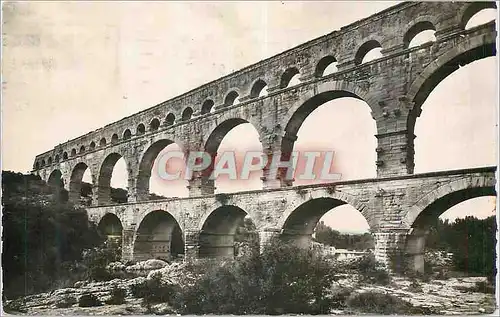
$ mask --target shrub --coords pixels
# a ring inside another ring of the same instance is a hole
[[[181,314],[202,314],[206,313],[221,314],[275,314],[306,313],[311,314],[328,313],[333,306],[333,300],[328,295],[328,291],[334,278],[334,272],[328,261],[320,254],[310,249],[303,249],[280,242],[274,241],[260,254],[252,254],[210,269],[192,286],[184,288],[172,302]]]
[[[223,263],[227,261],[227,260],[216,258],[199,258],[197,259],[189,259],[185,262],[186,264],[185,269],[190,272],[196,275],[202,275],[208,272],[209,272],[215,268],[219,267],[224,264]]]
[[[230,198],[230,195],[229,195],[225,193],[220,193],[215,195],[215,200],[219,202],[223,205],[225,205]]]
[[[107,304],[114,305],[119,305],[124,303],[125,302],[126,294],[126,289],[118,287],[114,287],[111,291],[111,298],[106,301]]]
[[[439,269],[434,276],[436,280],[446,280],[450,278],[449,274],[450,275],[448,270],[444,269]]]
[[[346,308],[347,306],[347,300],[351,294],[352,294],[353,290],[352,288],[345,287],[341,287],[332,291],[331,299],[332,303],[332,307],[334,307],[338,309]]]
[[[111,273],[106,268],[109,263],[119,261],[121,254],[120,243],[112,240],[108,240],[103,242],[100,246],[84,251],[83,262],[87,268],[86,279],[98,281],[107,281],[113,279],[115,276]]]
[[[362,282],[374,284],[386,285],[390,283],[390,275],[382,266],[375,261],[375,256],[371,253],[362,257],[361,257],[357,263],[355,262],[356,269],[359,274],[360,280]]]
[[[390,294],[371,291],[367,292],[354,294],[349,298],[347,302],[350,309],[357,313],[365,313],[387,315],[392,315],[396,314],[401,315],[437,315],[442,313],[435,308],[427,307],[414,306],[410,303]]]
[[[78,302],[74,296],[67,295],[63,297],[62,296],[61,300],[56,302],[55,305],[58,308],[68,308],[72,306]]]
[[[365,292],[363,293],[358,293],[354,294],[348,299],[347,303],[350,309],[360,313],[383,314],[409,314],[412,308],[411,304],[390,294],[375,292]]]
[[[423,291],[423,289],[421,285],[417,279],[412,279],[411,284],[409,286],[408,290],[411,292],[418,293],[422,293]]]
[[[156,275],[152,279],[148,279],[142,282],[137,284],[131,285],[131,291],[133,296],[137,298],[143,298],[143,304],[160,303],[170,303],[174,293],[178,291],[178,287],[172,284],[166,283],[161,280],[160,276]]]
[[[84,295],[80,296],[78,303],[79,307],[90,307],[101,306],[102,304],[100,300],[93,294],[82,294]]]
[[[307,193],[307,190],[300,188],[296,190],[297,194],[301,197],[304,198]]]
[[[147,286],[147,282],[146,280],[142,281],[142,282],[130,285],[130,288],[132,296],[137,298],[141,298],[145,297],[148,291]]]

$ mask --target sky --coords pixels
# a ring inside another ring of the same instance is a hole
[[[382,10],[398,2],[279,2],[55,2],[8,2],[3,5],[4,37],[2,68],[2,170],[30,172],[35,156],[59,144],[183,93],[205,83]],[[479,166],[496,165],[497,123],[497,57],[492,57],[466,65],[442,81],[424,103],[422,116],[417,120],[415,131],[415,173]],[[324,104],[309,116],[299,131],[295,149],[314,147],[335,150],[335,164],[344,179],[375,177],[375,124],[365,103],[351,98],[342,98]],[[219,153],[227,149],[239,152],[260,148],[257,133],[249,123],[234,128],[223,140]],[[342,206],[326,214],[322,220],[342,231],[362,231],[367,229],[366,221],[351,206]],[[444,216],[451,219],[473,213],[482,217],[492,214],[493,198],[479,198],[453,207]],[[166,183],[153,174],[150,191],[169,196],[187,196],[186,182]],[[261,188],[257,174],[253,179],[237,183],[220,180],[216,183],[218,193]],[[123,165],[117,164],[112,181],[113,186],[124,187],[127,176]],[[165,150],[176,149],[174,144]],[[323,134],[317,138],[319,128]]]

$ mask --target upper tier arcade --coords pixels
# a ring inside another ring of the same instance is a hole
[[[199,87],[179,96],[66,142],[36,156],[32,169],[46,180],[56,170],[60,171],[66,187],[78,181],[86,167],[91,169],[94,186],[102,188],[109,186],[107,171],[120,156],[126,160],[129,176],[129,194],[133,201],[142,199],[148,191],[147,180],[151,174],[151,166],[158,153],[167,145],[176,142],[184,151],[205,150],[215,153],[223,136],[240,123],[251,123],[259,134],[263,150],[274,155],[292,150],[298,129],[309,113],[324,102],[346,96],[364,100],[370,108],[377,127],[377,176],[383,177],[412,174],[414,163],[414,126],[424,101],[438,83],[462,65],[496,54],[496,31],[494,21],[469,29],[465,28],[467,21],[476,13],[485,8],[496,8],[495,2],[405,2],[240,70]],[[190,181],[190,194],[203,195],[213,192],[213,184],[198,177]],[[420,32],[434,29],[436,40],[414,47],[409,47],[411,39]],[[381,47],[382,57],[363,63],[363,57],[374,47]],[[265,170],[263,180],[264,188],[288,186],[289,182],[267,179]],[[337,72],[323,76],[324,71],[331,63],[337,63]],[[298,73],[301,84],[289,87],[290,79]],[[260,94],[267,86],[267,95]]]

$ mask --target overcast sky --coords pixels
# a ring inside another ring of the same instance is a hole
[[[398,2],[275,2],[242,3],[176,2],[139,3],[131,2],[24,2],[4,4],[3,13],[4,24],[2,132],[2,170],[30,171],[35,156],[59,144],[166,100],[207,82],[389,7]],[[416,126],[416,172],[494,165],[496,161],[496,58],[488,58],[462,68],[444,80],[428,98]],[[368,107],[363,101],[344,98],[324,104],[307,119],[299,132],[296,147],[334,149],[336,153],[336,165],[341,171],[344,179],[375,177],[375,126]],[[224,140],[219,153],[225,150],[243,151],[260,148],[256,131],[248,124],[235,128]],[[347,206],[327,214],[324,220],[342,230],[362,230],[365,221]],[[490,215],[494,204],[492,198],[483,198],[470,201],[454,208],[451,218],[473,212],[482,216]],[[170,196],[186,196],[187,190],[183,182],[167,185],[153,175],[151,191]],[[216,185],[221,192],[260,188],[259,178],[237,184],[221,181]],[[126,175],[118,170],[113,176],[113,185],[125,185]],[[338,213],[350,214],[338,224]]]

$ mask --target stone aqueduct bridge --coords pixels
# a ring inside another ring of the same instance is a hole
[[[115,225],[122,229],[123,257],[138,258],[176,252],[199,256],[231,254],[236,221],[245,215],[251,216],[260,233],[261,245],[273,235],[281,235],[301,242],[308,240],[317,220],[328,210],[341,204],[349,203],[365,216],[376,238],[376,254],[379,260],[386,260],[391,251],[403,246],[414,255],[416,268],[421,269],[425,224],[453,205],[470,198],[486,195],[495,195],[495,167],[413,175],[414,159],[414,126],[421,112],[421,107],[430,93],[443,79],[461,66],[482,58],[496,55],[496,34],[494,21],[466,30],[465,25],[474,14],[485,8],[497,8],[494,2],[417,2],[403,3],[250,66],[150,108],[65,143],[37,156],[34,163],[34,172],[50,183],[62,181],[72,200],[78,201],[84,171],[90,169],[93,186],[93,204],[88,209],[89,216],[108,230]],[[268,178],[270,170],[263,170],[263,190],[214,195],[214,184],[202,175],[195,175],[189,182],[189,198],[148,201],[149,181],[154,160],[162,149],[174,142],[185,152],[203,150],[215,154],[224,136],[233,128],[242,123],[251,123],[259,134],[263,152],[279,156],[292,150],[300,126],[310,113],[325,102],[341,97],[353,97],[366,101],[377,127],[377,178],[294,188],[292,183]],[[127,162],[129,203],[112,206],[110,198],[110,180],[114,165],[121,157]],[[436,41],[409,48],[411,38],[423,30],[435,30]],[[382,47],[382,57],[362,64],[363,56],[374,47]],[[338,71],[324,76],[325,68],[335,61]],[[301,83],[289,87],[290,79],[298,73]],[[267,95],[262,96],[261,91],[266,85]]]

